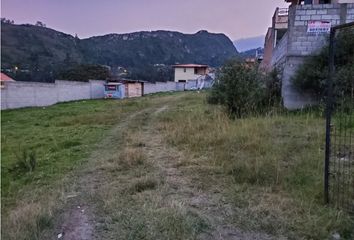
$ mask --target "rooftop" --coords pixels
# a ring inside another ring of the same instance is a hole
[[[175,64],[177,65],[172,65],[172,67],[177,68],[208,68],[208,65],[192,64]]]
[[[140,80],[129,79],[121,78],[116,78],[114,77],[109,80],[109,84],[111,84],[115,82],[116,83],[143,83],[148,81]]]

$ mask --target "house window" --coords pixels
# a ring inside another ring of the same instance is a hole
[[[194,74],[198,74],[198,69],[196,68],[194,68]]]
[[[184,72],[186,72],[186,68],[184,68]]]

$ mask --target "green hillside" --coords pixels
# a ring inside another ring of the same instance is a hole
[[[27,80],[50,81],[57,77],[59,72],[78,64],[97,64],[110,66],[112,70],[121,67],[126,68],[132,73],[137,72],[155,65],[170,65],[178,63],[194,63],[207,64],[211,66],[220,66],[228,59],[234,57],[238,54],[230,39],[223,34],[216,34],[205,31],[200,31],[194,34],[184,34],[177,32],[166,31],[140,32],[125,34],[111,34],[82,39],[44,27],[29,25],[19,25],[2,23],[1,33],[2,37],[1,44],[2,69],[14,69],[16,65],[19,69],[16,74],[16,80]]]

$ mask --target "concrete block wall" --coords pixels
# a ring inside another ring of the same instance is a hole
[[[308,22],[316,20],[330,21],[332,26],[334,26],[354,21],[354,6],[353,2],[348,4],[328,4],[306,5],[300,5],[289,7],[289,15],[288,30],[286,34],[273,52],[272,61],[272,65],[280,69],[282,80],[282,94],[284,106],[289,109],[297,109],[316,104],[319,101],[310,93],[299,92],[293,85],[292,78],[300,65],[302,65],[306,58],[320,51],[327,41],[330,34],[313,34],[307,32]]]
[[[177,82],[176,85],[176,91],[184,91],[185,89],[185,83],[181,82]]]
[[[198,84],[197,80],[188,80],[186,84],[185,85],[185,90],[187,90],[196,89],[197,88]]]
[[[351,4],[329,4],[307,5],[300,5],[294,6],[289,8],[289,25],[288,30],[289,34],[289,38],[288,55],[301,55],[306,56],[314,53],[320,49],[326,42],[328,38],[328,34],[315,34],[307,33],[308,21],[318,20],[329,21],[333,27],[334,26],[354,21],[354,4],[350,3]]]
[[[63,102],[76,100],[85,99],[90,99],[91,97],[90,90],[90,84],[86,83],[87,82],[61,81],[56,81],[55,85],[56,85],[58,97],[58,102]]]
[[[105,81],[99,80],[90,80],[90,87],[91,99],[99,99],[104,98],[104,94],[105,86],[104,87]]]
[[[284,63],[283,68],[281,73],[282,75],[282,95],[284,107],[290,110],[301,109],[307,106],[315,105],[318,103],[318,99],[309,92],[304,92],[297,90],[294,86],[292,82],[292,78],[301,64],[305,61],[304,57],[300,56],[289,56]]]
[[[5,87],[1,89],[1,109],[10,109],[28,107],[39,107],[52,105],[56,103],[83,99],[104,98],[104,87],[105,81],[98,80],[86,82],[79,82],[58,80],[53,83],[25,82],[5,82]]]
[[[144,84],[144,94],[149,94],[161,92],[178,91],[177,85],[180,83],[172,82],[157,82],[153,83],[147,82],[145,83]]]
[[[288,48],[287,50],[288,42],[288,33],[285,33],[285,34],[281,40],[278,43],[276,47],[273,51],[271,61],[271,65],[274,66],[278,67],[283,61],[284,63],[287,54]]]
[[[24,107],[37,106],[44,106],[54,104],[57,102],[57,96],[56,89],[54,84],[44,83],[22,82],[5,82],[4,88],[1,89],[1,109],[8,109]],[[43,94],[43,99],[39,98],[42,96]]]
[[[16,82],[5,82],[5,87],[1,89],[1,110],[28,107],[33,107],[48,106],[60,102],[88,99],[97,99],[104,98],[105,81],[97,80],[91,80],[87,82],[68,81],[62,80],[56,80],[55,83],[23,82],[18,81]],[[144,83],[144,94],[149,94],[161,92],[180,91],[189,90],[194,87],[197,87],[197,80],[192,80],[187,83],[177,82],[168,82]],[[211,88],[211,82],[206,81],[204,87],[207,88]]]

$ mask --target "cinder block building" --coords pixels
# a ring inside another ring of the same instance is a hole
[[[268,32],[265,41],[265,50],[264,59],[261,65],[267,72],[275,67],[280,71],[282,82],[282,94],[284,106],[289,109],[297,109],[317,103],[317,99],[311,93],[298,91],[293,85],[291,79],[300,65],[302,64],[307,57],[316,54],[326,43],[329,33],[331,27],[345,23],[354,22],[354,0],[286,0],[290,4],[287,14],[287,24],[283,25],[279,25],[280,15],[285,23],[285,10],[277,9],[274,14],[272,27],[268,29]],[[280,11],[284,12],[282,17]]]

